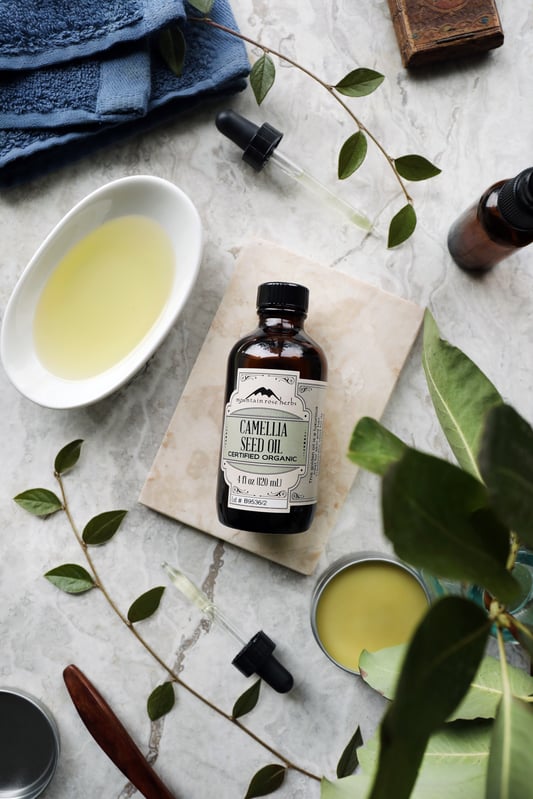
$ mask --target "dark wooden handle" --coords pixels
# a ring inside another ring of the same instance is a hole
[[[74,665],[69,665],[64,670],[63,675],[65,683],[74,704],[87,729],[102,749],[135,787],[148,799],[177,799],[170,792],[147,761],[125,728],[104,699],[84,674]]]

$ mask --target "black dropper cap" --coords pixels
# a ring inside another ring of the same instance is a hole
[[[520,172],[516,177],[509,180],[502,186],[498,195],[498,209],[506,221],[515,228],[525,231],[533,231],[533,167]]]
[[[279,693],[286,693],[293,687],[293,678],[290,673],[272,654],[276,645],[263,631],[258,631],[243,648],[233,660],[232,664],[247,677],[255,673]]]
[[[257,310],[268,308],[281,307],[307,314],[309,300],[309,291],[307,287],[295,283],[283,282],[268,282],[258,286],[257,297]]]
[[[227,109],[218,113],[216,119],[217,129],[226,136],[243,150],[243,160],[252,166],[256,171],[260,171],[267,162],[284,135],[268,123],[263,123],[260,127],[231,109]]]

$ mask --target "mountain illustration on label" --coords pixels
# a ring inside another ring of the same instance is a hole
[[[268,398],[273,397],[277,400],[281,402],[281,398],[271,389],[263,386],[258,388],[247,396],[246,399],[248,399],[254,396],[264,396]]]

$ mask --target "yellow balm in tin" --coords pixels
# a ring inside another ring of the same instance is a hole
[[[411,636],[428,607],[428,597],[418,575],[409,567],[388,555],[376,553],[363,553],[338,560],[319,580],[313,596],[312,619],[313,632],[321,648],[336,664],[349,671],[357,673],[359,658],[363,650],[374,651],[406,642]]]

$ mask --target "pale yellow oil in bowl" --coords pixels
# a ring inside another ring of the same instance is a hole
[[[405,569],[392,563],[375,561],[352,564],[333,576],[321,593],[316,606],[316,632],[326,652],[340,665],[357,673],[360,654],[364,650],[373,651],[403,643],[408,640],[427,609],[428,601],[420,582]]]
[[[171,290],[174,274],[174,255],[171,241],[163,227],[153,219],[139,215],[124,215],[110,220],[94,230],[72,247],[57,265],[45,285],[36,308],[33,331],[36,352],[43,366],[58,377],[73,380],[90,378],[114,366],[139,344],[160,316]]]

